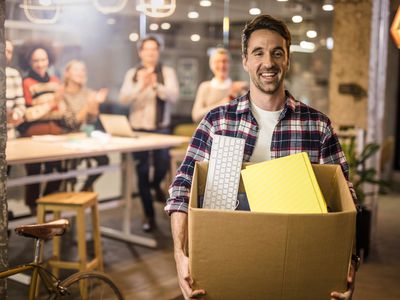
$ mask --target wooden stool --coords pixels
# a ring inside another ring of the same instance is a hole
[[[53,219],[57,219],[61,218],[61,213],[65,211],[76,211],[76,229],[78,237],[77,241],[78,247],[78,262],[60,260],[60,237],[53,238],[53,256],[48,263],[52,267],[52,271],[57,277],[60,268],[69,269],[76,269],[83,271],[97,269],[103,271],[103,262],[99,223],[99,218],[97,197],[97,193],[89,192],[68,192],[64,193],[58,193],[49,195],[38,199],[37,215],[39,224],[45,222],[45,212],[50,210],[53,214]],[[86,233],[85,210],[91,208],[92,233],[94,244],[94,258],[88,262],[86,244]]]

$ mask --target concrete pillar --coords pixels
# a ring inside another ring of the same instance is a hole
[[[360,0],[358,1],[337,1],[335,5],[333,28],[334,47],[332,53],[332,61],[330,79],[329,95],[330,103],[329,115],[336,127],[343,125],[354,126],[358,128],[367,129],[368,80],[370,48],[371,27],[372,5],[371,0]],[[352,95],[339,93],[339,84],[350,84],[351,83],[359,85],[364,93],[356,97]]]

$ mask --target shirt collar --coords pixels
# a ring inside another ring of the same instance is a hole
[[[285,105],[283,109],[282,116],[284,116],[285,115],[287,111],[295,112],[297,107],[298,107],[299,103],[289,92],[289,91],[285,90],[285,96],[286,98]],[[238,102],[237,113],[241,114],[244,113],[248,113],[250,110],[250,92],[248,91],[247,93],[237,99]]]

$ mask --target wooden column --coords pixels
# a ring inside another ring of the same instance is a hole
[[[371,33],[371,27],[372,5],[371,0],[361,0],[357,1],[335,1],[333,32],[334,46],[332,53],[332,59],[329,94],[330,104],[329,115],[335,125],[352,125],[358,128],[367,129],[368,81]],[[346,94],[339,93],[339,84],[356,84],[365,92],[356,97]]]

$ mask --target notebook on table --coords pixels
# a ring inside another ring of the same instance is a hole
[[[137,133],[133,131],[131,127],[127,117],[125,115],[111,114],[100,114],[99,118],[104,128],[107,133],[113,136],[126,137],[138,137]]]

